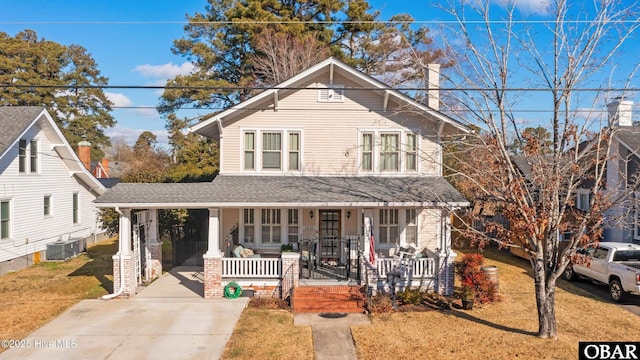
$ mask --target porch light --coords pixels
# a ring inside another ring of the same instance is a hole
[[[312,220],[314,216],[314,211],[312,210],[310,210],[309,215],[309,216]]]
[[[347,210],[346,215],[347,219],[350,219],[351,215],[351,211],[349,210]]]

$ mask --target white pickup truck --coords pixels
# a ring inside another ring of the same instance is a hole
[[[616,242],[601,242],[591,245],[584,249],[580,249],[576,252],[575,257],[565,270],[562,277],[568,280],[573,280],[578,276],[585,277],[609,285],[609,291],[612,299],[616,302],[623,301],[627,294],[640,295],[640,245]]]

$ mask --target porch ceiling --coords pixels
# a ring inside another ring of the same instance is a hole
[[[418,206],[423,207],[468,206],[469,202],[442,177],[330,177],[308,176],[239,176],[219,175],[212,182],[202,183],[119,183],[94,201],[100,207],[149,208],[190,208],[271,206],[300,207],[353,206],[365,207],[392,206]]]

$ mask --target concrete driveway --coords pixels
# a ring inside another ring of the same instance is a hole
[[[0,354],[0,359],[208,359],[219,359],[240,315],[248,302],[248,298],[203,300],[202,267],[178,267],[162,276],[132,299],[98,300],[84,300],[30,335],[19,344],[20,348],[12,348]]]

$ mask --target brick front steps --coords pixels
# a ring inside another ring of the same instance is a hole
[[[292,307],[294,313],[363,313],[365,304],[365,297],[360,286],[337,285],[335,286],[331,285],[329,286],[300,286],[295,288]]]

